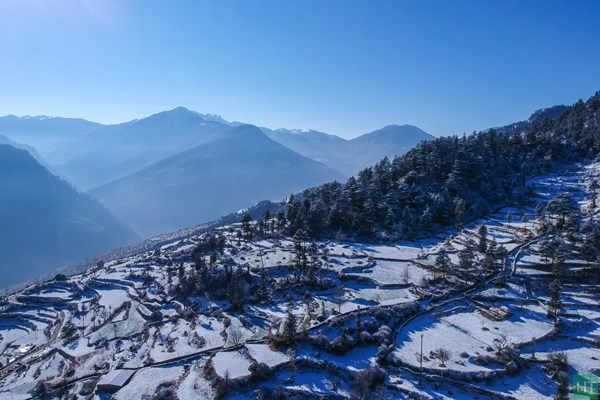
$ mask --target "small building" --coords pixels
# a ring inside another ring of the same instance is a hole
[[[110,371],[101,378],[98,382],[96,386],[96,393],[113,393],[119,390],[126,385],[131,378],[135,372],[135,370],[117,369]]]
[[[28,353],[34,346],[33,344],[29,344],[27,345],[23,345],[18,348],[17,353],[19,353],[19,355],[24,355]]]
[[[487,318],[492,320],[501,321],[507,319],[512,316],[512,312],[505,306],[497,307],[481,307],[477,307],[481,314]]]

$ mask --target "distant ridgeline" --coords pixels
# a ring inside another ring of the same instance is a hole
[[[526,186],[526,179],[549,172],[565,164],[595,157],[600,153],[600,91],[586,102],[581,101],[544,119],[533,119],[516,133],[500,128],[461,137],[444,137],[422,142],[407,153],[392,160],[385,158],[372,167],[363,170],[343,184],[336,182],[324,184],[302,194],[301,199],[291,197],[286,210],[290,234],[304,228],[312,237],[333,235],[338,232],[364,238],[383,240],[407,239],[424,236],[447,226],[462,227],[464,223],[484,215],[504,205],[526,203],[530,194]]]

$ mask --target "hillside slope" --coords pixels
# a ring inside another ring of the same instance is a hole
[[[599,232],[590,231],[586,219],[598,219],[600,208],[591,206],[590,184],[600,178],[600,163],[591,163],[529,181],[533,202],[523,207],[505,208],[471,223],[462,230],[442,233],[419,241],[378,244],[332,240],[308,240],[300,235],[284,236],[280,220],[269,218],[193,233],[126,255],[107,258],[105,264],[61,280],[50,280],[0,299],[0,399],[50,398],[179,399],[407,399],[552,399],[561,380],[554,367],[564,358],[573,373],[600,373],[594,338],[600,328],[600,309],[597,305],[599,275],[584,251]],[[553,311],[552,290],[556,269],[547,256],[548,243],[571,243],[570,236],[581,238],[564,248],[560,295],[563,311]],[[551,203],[567,193],[580,203],[573,210],[585,215],[565,230]],[[128,378],[116,383],[116,374]],[[421,367],[427,379],[419,379]]]
[[[74,190],[68,183],[53,175],[36,161],[26,151],[7,145],[0,145],[0,222],[0,243],[2,243],[2,256],[0,260],[0,286],[6,287],[37,276],[51,269],[109,249],[130,243],[137,239],[136,235],[113,216],[97,201]]]
[[[566,109],[553,120],[546,118],[521,131],[506,133],[492,129],[463,137],[445,137],[423,142],[403,155],[392,160],[383,159],[372,167],[366,168],[344,185],[337,183],[326,184],[309,193],[300,204],[296,200],[288,209],[288,218],[291,222],[290,234],[303,227],[316,235],[325,232],[330,234],[342,231],[364,237],[394,240],[420,237],[450,226],[461,228],[465,222],[481,216],[507,204],[525,204],[531,196],[525,185],[527,179],[556,170],[569,163],[593,159],[600,153],[600,91],[585,102],[580,101]]]

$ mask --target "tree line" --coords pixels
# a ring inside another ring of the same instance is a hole
[[[389,240],[411,239],[424,236],[449,226],[461,229],[464,224],[508,204],[526,204],[532,194],[526,183],[529,178],[545,174],[570,163],[593,158],[600,153],[600,91],[586,102],[580,101],[565,109],[557,118],[541,120],[519,132],[508,133],[492,129],[468,135],[447,137],[422,142],[405,154],[391,159],[385,158],[373,166],[364,169],[345,183],[331,182],[289,198],[285,217],[290,236],[300,229],[313,238],[328,236],[352,236],[362,239]]]

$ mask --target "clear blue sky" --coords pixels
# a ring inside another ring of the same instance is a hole
[[[181,105],[205,113],[218,113],[225,118],[269,127],[312,128],[350,138],[391,123],[414,124],[435,135],[460,134],[525,119],[535,109],[589,97],[600,88],[600,1],[549,1],[545,0],[491,1],[390,1],[368,0],[268,1],[34,0],[0,0],[0,114],[70,116],[111,123],[125,121]]]

